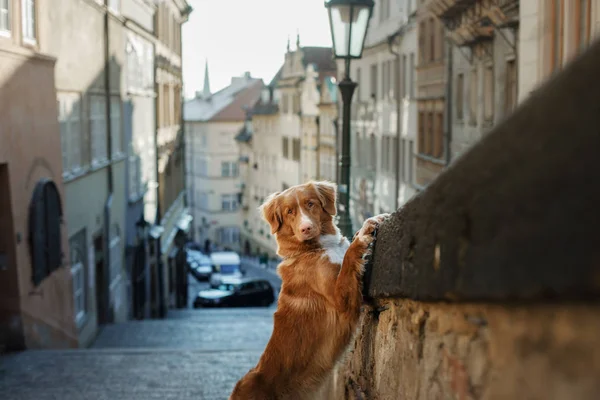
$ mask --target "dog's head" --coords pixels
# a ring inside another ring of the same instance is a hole
[[[260,208],[264,218],[270,225],[272,234],[277,234],[277,240],[288,239],[304,242],[317,238],[322,234],[331,234],[335,232],[332,218],[336,213],[336,184],[324,181],[320,181],[294,186],[283,191],[274,193],[268,197]]]

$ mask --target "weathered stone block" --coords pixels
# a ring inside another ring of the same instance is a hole
[[[371,306],[364,309],[361,329],[346,359],[338,371],[335,388],[331,390],[329,399],[396,400],[478,399],[595,400],[600,394],[600,323],[600,306],[550,304],[546,305],[511,306],[468,304],[425,303],[408,300],[386,300],[377,305],[389,308],[377,314]]]

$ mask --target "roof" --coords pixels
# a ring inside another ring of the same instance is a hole
[[[217,121],[243,121],[246,117],[246,107],[253,107],[256,103],[260,96],[263,85],[263,80],[252,78],[247,75],[246,76],[233,78],[230,85],[206,98],[198,96],[184,103],[184,115],[186,121],[196,121],[200,122]]]
[[[303,63],[305,67],[310,64],[315,64],[317,67],[317,71],[321,72],[330,71],[337,72],[337,66],[334,57],[333,51],[331,47],[316,47],[311,46],[307,47],[302,47],[304,55],[303,59]]]

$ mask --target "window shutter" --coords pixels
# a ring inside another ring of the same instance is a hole
[[[62,264],[61,228],[62,218],[62,208],[59,194],[55,184],[50,179],[42,179],[37,183],[33,193],[29,211],[29,238],[32,266],[32,278],[34,285],[38,285],[53,271],[59,268]]]

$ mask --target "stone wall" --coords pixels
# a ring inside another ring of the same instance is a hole
[[[361,326],[347,357],[341,364],[330,389],[329,399],[425,399],[565,399],[590,400],[600,398],[600,240],[600,171],[597,158],[600,142],[600,41],[593,44],[589,50],[525,101],[513,115],[504,121],[381,227],[372,260],[365,277],[365,304]]]

